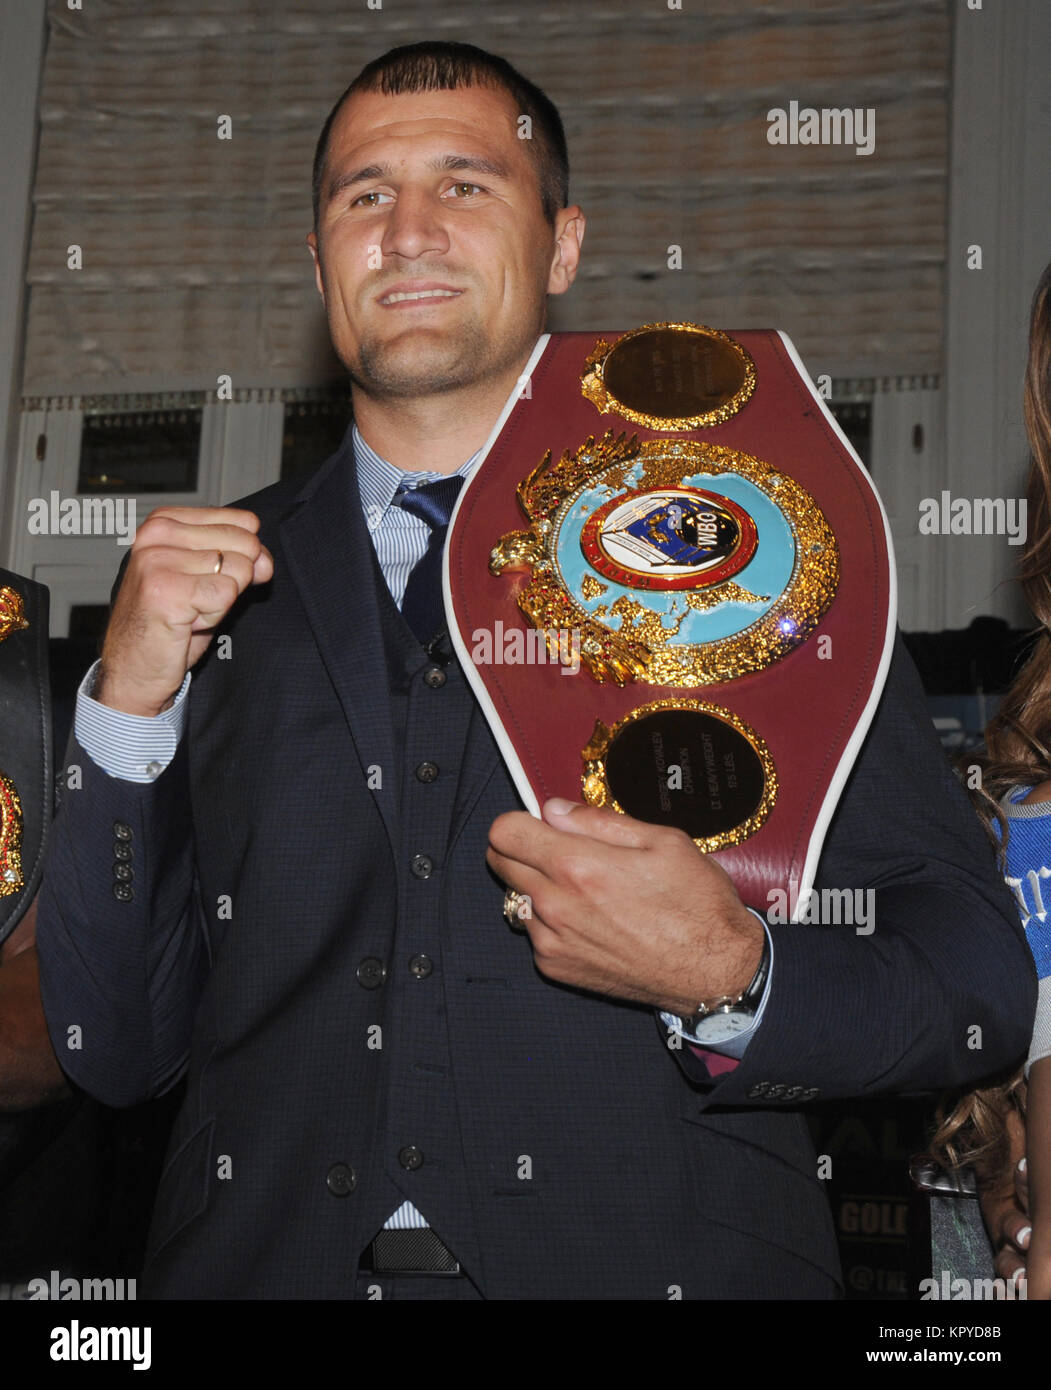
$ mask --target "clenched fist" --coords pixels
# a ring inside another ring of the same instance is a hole
[[[273,558],[258,537],[259,520],[255,514],[241,509],[163,507],[151,512],[138,531],[105,637],[95,697],[100,703],[130,714],[151,717],[170,706],[186,675],[209,646],[215,628],[247,586],[267,582],[273,575]]]

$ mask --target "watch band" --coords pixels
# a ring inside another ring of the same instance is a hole
[[[709,1002],[702,1001],[697,1010],[689,1019],[683,1020],[684,1027],[691,1032],[698,1022],[716,1012],[726,1012],[737,1011],[755,1013],[764,990],[769,972],[771,959],[771,948],[768,930],[764,924],[763,948],[757,968],[750,982],[738,996],[721,996]]]

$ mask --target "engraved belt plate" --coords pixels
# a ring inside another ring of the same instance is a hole
[[[705,326],[682,322],[649,324],[621,336],[613,345],[600,338],[586,360],[581,385],[582,393],[603,413],[613,412],[628,421],[657,430],[689,430],[717,425],[732,417],[747,403],[756,385],[756,370],[750,354],[727,334]]]
[[[730,711],[715,704],[686,699],[657,701],[635,708],[611,729],[598,720],[591,741],[583,751],[585,763],[581,786],[588,804],[609,807],[645,821],[684,830],[706,853],[740,843],[761,827],[777,798],[777,774],[768,748],[756,731]]]

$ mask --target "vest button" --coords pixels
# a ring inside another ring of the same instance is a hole
[[[429,878],[433,872],[434,866],[433,860],[425,854],[415,854],[411,861],[411,871],[417,877],[423,879]]]
[[[440,666],[431,666],[426,669],[423,674],[423,679],[426,685],[433,689],[438,689],[445,685],[447,679],[445,671]]]
[[[326,1185],[331,1195],[338,1197],[345,1197],[353,1191],[356,1185],[356,1177],[353,1168],[345,1164],[339,1163],[332,1166],[329,1170],[326,1177]]]
[[[369,957],[361,961],[356,970],[356,977],[360,985],[365,988],[371,990],[378,988],[384,983],[386,976],[386,966],[379,958]]]
[[[424,954],[420,954],[412,957],[409,964],[410,973],[417,979],[423,979],[429,977],[433,969],[433,964],[430,958]]]
[[[399,1162],[403,1168],[410,1171],[415,1170],[422,1166],[424,1158],[422,1153],[416,1145],[404,1147],[398,1154]]]
[[[439,774],[439,768],[434,762],[428,761],[423,761],[415,768],[415,775],[418,780],[423,783],[431,783],[435,781]]]

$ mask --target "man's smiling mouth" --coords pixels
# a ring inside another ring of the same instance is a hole
[[[388,306],[406,302],[415,302],[446,298],[458,297],[463,291],[441,288],[434,288],[409,291],[393,291],[381,297],[378,302],[382,305]]]

